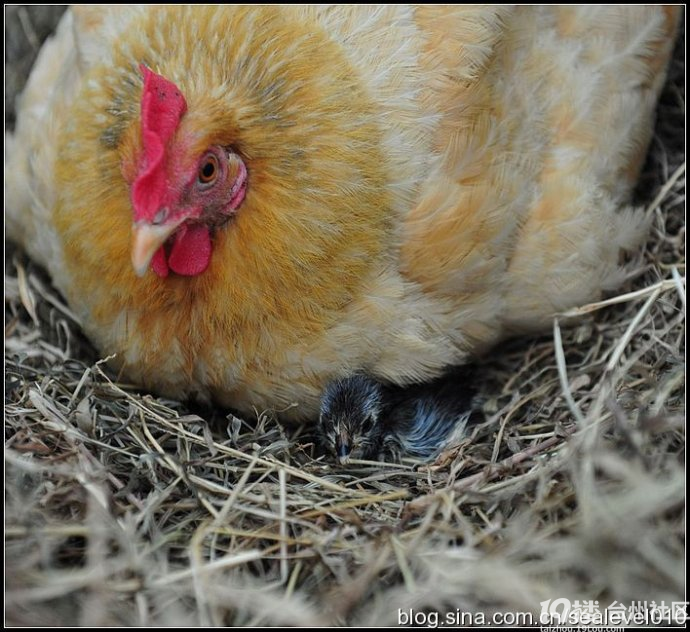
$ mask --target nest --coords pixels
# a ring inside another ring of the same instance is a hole
[[[430,465],[407,460],[399,464],[355,463],[345,469],[317,457],[305,428],[283,428],[269,412],[259,411],[251,419],[146,394],[112,374],[82,334],[77,320],[43,272],[16,249],[5,256],[5,451],[6,623],[26,626],[391,625],[454,617],[456,622],[487,623],[495,613],[530,613],[537,620],[544,600],[597,601],[602,609],[612,603],[684,601],[685,396],[684,41],[681,37],[659,109],[658,125],[637,196],[654,218],[649,240],[634,266],[635,273],[618,295],[558,317],[549,335],[514,341],[493,353],[477,368],[485,419]],[[14,9],[11,17],[29,29],[37,9]]]

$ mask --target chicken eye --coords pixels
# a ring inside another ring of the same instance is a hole
[[[198,172],[198,180],[201,185],[210,185],[214,183],[218,176],[219,166],[217,157],[213,154],[208,154],[202,162]]]
[[[367,435],[372,432],[375,426],[375,419],[372,415],[367,415],[361,422],[361,434]]]

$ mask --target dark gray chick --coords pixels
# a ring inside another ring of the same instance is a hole
[[[328,383],[322,395],[318,428],[319,439],[323,447],[341,463],[346,463],[351,459],[375,459],[380,451],[383,438],[383,425],[381,416],[384,411],[383,390],[379,383],[363,375],[354,375],[349,377],[335,380]]]
[[[372,378],[360,374],[332,381],[326,387],[322,397],[319,427],[320,440],[325,450],[336,457],[341,464],[351,459],[399,460],[404,455],[426,460],[436,457],[451,436],[459,437],[473,415],[472,404],[474,392],[468,385],[468,373],[466,369],[456,369],[431,382],[404,387],[384,386]]]

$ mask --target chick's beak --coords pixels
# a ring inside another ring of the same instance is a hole
[[[349,435],[342,430],[336,439],[336,454],[339,464],[346,464],[349,462],[351,450],[350,439]]]
[[[152,258],[156,252],[175,231],[178,227],[180,223],[174,223],[155,225],[144,222],[138,222],[133,225],[133,239],[131,255],[132,259],[132,263],[136,274],[141,277],[145,274],[149,267]]]

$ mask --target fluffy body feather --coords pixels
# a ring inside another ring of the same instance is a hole
[[[213,399],[242,410],[292,407],[285,416],[313,417],[326,382],[359,371],[396,384],[430,379],[511,333],[542,328],[556,311],[593,299],[621,281],[620,250],[634,248],[644,231],[644,218],[626,205],[648,144],[653,114],[681,8],[656,6],[490,7],[402,6],[213,6],[77,7],[66,13],[54,38],[44,46],[22,98],[15,133],[6,140],[6,232],[47,268],[96,344],[135,381],[165,394]],[[210,145],[231,146],[247,167],[246,198],[231,221],[214,231],[208,268],[196,276],[135,274],[131,262],[133,212],[130,191],[141,157],[141,63],[179,87],[187,103],[175,137],[185,137],[185,150],[196,156]]]

